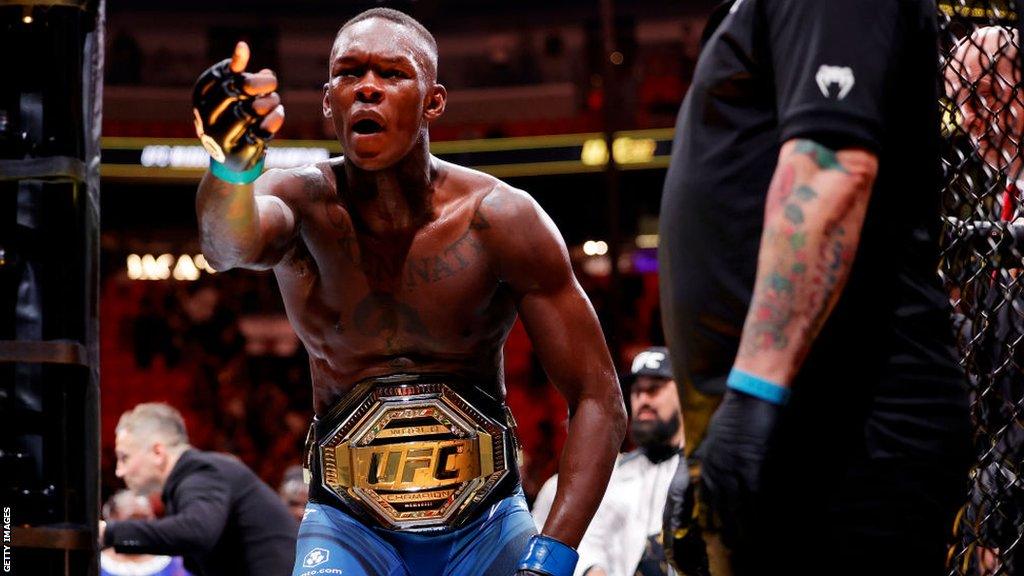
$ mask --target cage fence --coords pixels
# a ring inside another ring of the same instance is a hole
[[[940,272],[952,302],[962,365],[969,377],[977,459],[971,473],[970,491],[954,525],[954,543],[949,552],[948,575],[1007,575],[1024,573],[1024,392],[1024,196],[1024,159],[1021,155],[1021,140],[1024,133],[1024,91],[1021,84],[1020,25],[1018,14],[1020,0],[942,0],[938,2],[941,81],[946,91],[943,100],[943,147],[941,163],[944,234]]]

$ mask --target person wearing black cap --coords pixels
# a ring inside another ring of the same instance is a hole
[[[680,402],[667,349],[662,347],[651,347],[638,354],[632,362],[630,374],[623,378],[630,386],[631,418],[629,432],[636,449],[619,456],[604,497],[578,548],[579,557],[574,576],[660,576],[671,575],[659,538],[663,509],[670,482],[680,461],[684,440]],[[555,475],[545,483],[538,494],[533,510],[534,520],[542,527],[549,510],[557,480]]]

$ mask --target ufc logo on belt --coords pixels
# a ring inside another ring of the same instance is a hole
[[[378,486],[382,484],[411,484],[415,482],[415,478],[417,470],[432,470],[431,480],[443,481],[456,479],[459,475],[456,456],[465,452],[465,447],[461,445],[450,445],[428,448],[375,450],[371,455],[366,482],[371,485]],[[401,481],[396,482],[401,470]]]
[[[353,476],[357,487],[390,490],[428,489],[454,485],[478,477],[481,471],[477,438],[436,441],[420,441],[395,444],[381,444],[354,448],[355,467]]]

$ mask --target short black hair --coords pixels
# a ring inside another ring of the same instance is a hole
[[[414,31],[421,39],[425,41],[431,52],[430,56],[435,77],[437,71],[438,49],[436,40],[431,32],[412,16],[395,9],[378,7],[363,11],[345,22],[339,29],[335,36],[335,42],[346,29],[359,22],[374,18],[381,18],[407,27]]]

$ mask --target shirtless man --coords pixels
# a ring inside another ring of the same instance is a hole
[[[446,91],[436,80],[437,50],[433,36],[412,18],[391,9],[373,9],[352,18],[338,32],[330,56],[322,113],[332,120],[346,156],[299,169],[270,171],[259,177],[265,140],[281,127],[284,117],[273,72],[244,73],[249,49],[241,42],[232,58],[209,69],[197,82],[194,98],[197,132],[214,159],[198,190],[197,207],[204,253],[215,268],[274,269],[289,318],[310,355],[316,414],[307,461],[311,474],[310,503],[301,526],[294,574],[397,575],[572,574],[578,544],[603,494],[624,431],[625,414],[614,368],[593,310],[572,273],[565,245],[551,220],[529,196],[490,176],[439,160],[429,153],[428,125],[445,111]],[[514,425],[504,403],[502,345],[519,313],[548,375],[565,397],[572,412],[557,494],[542,535],[535,535],[516,473]]]

